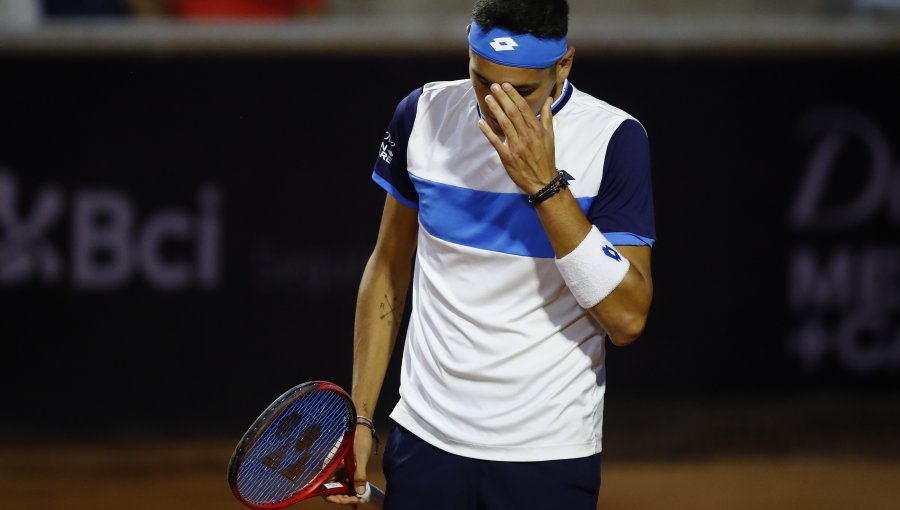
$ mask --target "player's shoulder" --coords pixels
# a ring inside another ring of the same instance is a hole
[[[421,89],[420,105],[424,103],[432,103],[455,104],[472,93],[471,79],[462,79],[451,81],[436,81],[425,84]]]
[[[470,80],[465,80],[431,82],[417,88],[410,92],[398,103],[394,116],[394,120],[400,119],[411,126],[414,120],[422,115],[449,110],[456,105],[462,104],[467,92],[471,92],[472,88]],[[443,106],[435,108],[438,104]]]
[[[573,86],[573,92],[569,101],[572,114],[584,117],[592,123],[599,122],[608,125],[618,126],[626,121],[631,120],[643,127],[639,120],[624,110],[595,97],[588,93],[578,89]]]
[[[400,101],[400,108],[404,110],[411,108],[415,109],[424,104],[432,103],[436,101],[459,100],[472,90],[470,79],[462,79],[451,81],[440,81],[430,82],[418,87],[412,91]]]
[[[423,94],[440,95],[465,95],[468,90],[471,89],[471,80],[467,78],[463,79],[448,81],[438,81],[427,83],[422,87]]]
[[[421,96],[425,96],[429,98],[442,97],[464,96],[467,92],[471,90],[471,81],[467,79],[450,81],[440,81],[430,82],[418,87],[409,93],[403,101],[407,101],[411,99],[418,101]]]
[[[398,110],[411,113],[415,116],[430,114],[440,115],[452,110],[466,103],[465,99],[471,97],[473,93],[470,79],[461,79],[463,80],[429,82],[414,90],[401,101]]]
[[[443,81],[433,81],[422,86],[422,96],[418,103],[421,105],[431,105],[442,104],[446,106],[457,104],[471,93],[472,89],[472,81],[468,79],[463,80]]]

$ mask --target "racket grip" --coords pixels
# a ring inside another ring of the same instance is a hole
[[[367,482],[366,492],[363,495],[359,496],[367,502],[357,507],[366,510],[382,510],[384,503],[384,492],[376,486]]]
[[[370,499],[372,492],[372,486],[370,483],[366,482],[366,489],[363,494],[357,496],[362,500],[367,501]]]

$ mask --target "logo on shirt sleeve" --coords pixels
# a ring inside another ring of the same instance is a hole
[[[394,156],[393,149],[396,145],[396,144],[392,139],[390,132],[386,132],[380,147],[380,152],[379,157],[385,161],[386,163],[391,164]]]

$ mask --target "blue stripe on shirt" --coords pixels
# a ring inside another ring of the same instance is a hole
[[[408,199],[395,187],[390,182],[380,175],[374,170],[371,178],[380,186],[402,204],[407,207],[413,209],[419,209],[419,204]]]
[[[525,195],[520,193],[501,193],[468,189],[432,181],[410,174],[419,196],[419,219],[422,226],[429,234],[445,241],[470,247],[509,254],[539,258],[554,258],[555,254],[549,240],[534,208],[529,204]],[[623,245],[640,245],[641,237],[626,233],[616,233],[616,239],[621,240]],[[582,211],[587,211],[595,197],[584,197],[576,199]],[[618,244],[611,238],[612,244]]]

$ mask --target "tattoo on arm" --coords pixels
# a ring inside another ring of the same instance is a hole
[[[393,299],[389,298],[387,294],[384,294],[384,299],[379,306],[379,313],[380,311],[379,319],[383,321],[387,319],[387,326],[393,326],[396,322],[398,323],[400,319],[400,315],[402,311],[398,305],[398,300],[396,296]]]

